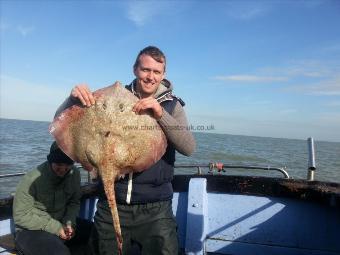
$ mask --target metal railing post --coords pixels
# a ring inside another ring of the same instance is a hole
[[[309,156],[308,165],[308,169],[307,180],[309,181],[313,181],[315,177],[316,164],[315,163],[315,154],[314,143],[314,139],[311,137],[310,136],[307,140],[308,152]]]

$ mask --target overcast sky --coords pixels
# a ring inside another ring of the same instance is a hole
[[[1,0],[1,46],[1,92],[0,117],[9,118],[51,121],[56,109],[69,94],[72,87],[78,83],[86,82],[94,90],[111,84],[118,80],[127,85],[133,79],[132,66],[139,51],[146,46],[155,45],[163,50],[168,59],[167,78],[174,84],[174,92],[186,102],[185,108],[191,125],[213,125],[216,133],[305,139],[311,135],[317,140],[340,141],[340,1],[188,1],[38,1]]]

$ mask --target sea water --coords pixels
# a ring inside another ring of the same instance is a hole
[[[286,167],[286,170],[292,178],[299,179],[305,179],[307,175],[308,161],[308,152],[306,140],[260,137],[220,134],[207,133],[194,133],[197,145],[196,151],[191,157],[187,157],[177,154],[176,164],[203,164],[207,165],[211,162],[222,162],[226,164],[267,166],[276,167]],[[30,171],[45,160],[48,153],[50,145],[53,140],[48,131],[49,122],[21,120],[0,119],[0,174],[4,174]],[[315,174],[316,180],[332,182],[340,182],[340,142],[332,142],[318,141],[315,137],[316,165],[317,168]],[[223,174],[238,175],[243,175],[283,177],[282,173],[271,171],[235,169],[227,169]],[[5,197],[14,192],[17,184],[22,177],[12,177],[10,178],[0,178],[0,197]],[[196,173],[197,168],[187,169],[178,168],[176,174]],[[87,181],[87,172],[82,171],[82,180]],[[201,169],[206,172],[209,169]]]

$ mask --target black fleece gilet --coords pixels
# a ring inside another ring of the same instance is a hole
[[[161,159],[148,169],[139,173],[134,173],[132,178],[133,182],[132,187],[131,204],[138,204],[168,200],[172,199],[173,191],[171,182],[173,178],[174,173],[175,151],[174,146],[168,142],[167,148],[165,153]],[[129,176],[127,174],[125,177],[115,183],[115,191],[117,203],[125,204],[126,200],[128,185]],[[161,103],[160,103],[164,110],[171,114],[172,114],[177,102],[177,98],[173,97],[173,100],[167,100]]]

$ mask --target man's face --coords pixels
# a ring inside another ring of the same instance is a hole
[[[139,58],[139,62],[138,66],[134,69],[134,73],[137,78],[137,91],[141,94],[143,98],[151,96],[155,93],[158,87],[165,76],[164,67],[164,63],[160,63],[155,60],[150,56],[146,55],[141,55]]]
[[[56,163],[52,162],[51,167],[53,171],[57,176],[62,177],[63,177],[69,172],[73,165],[71,165],[63,163]]]

